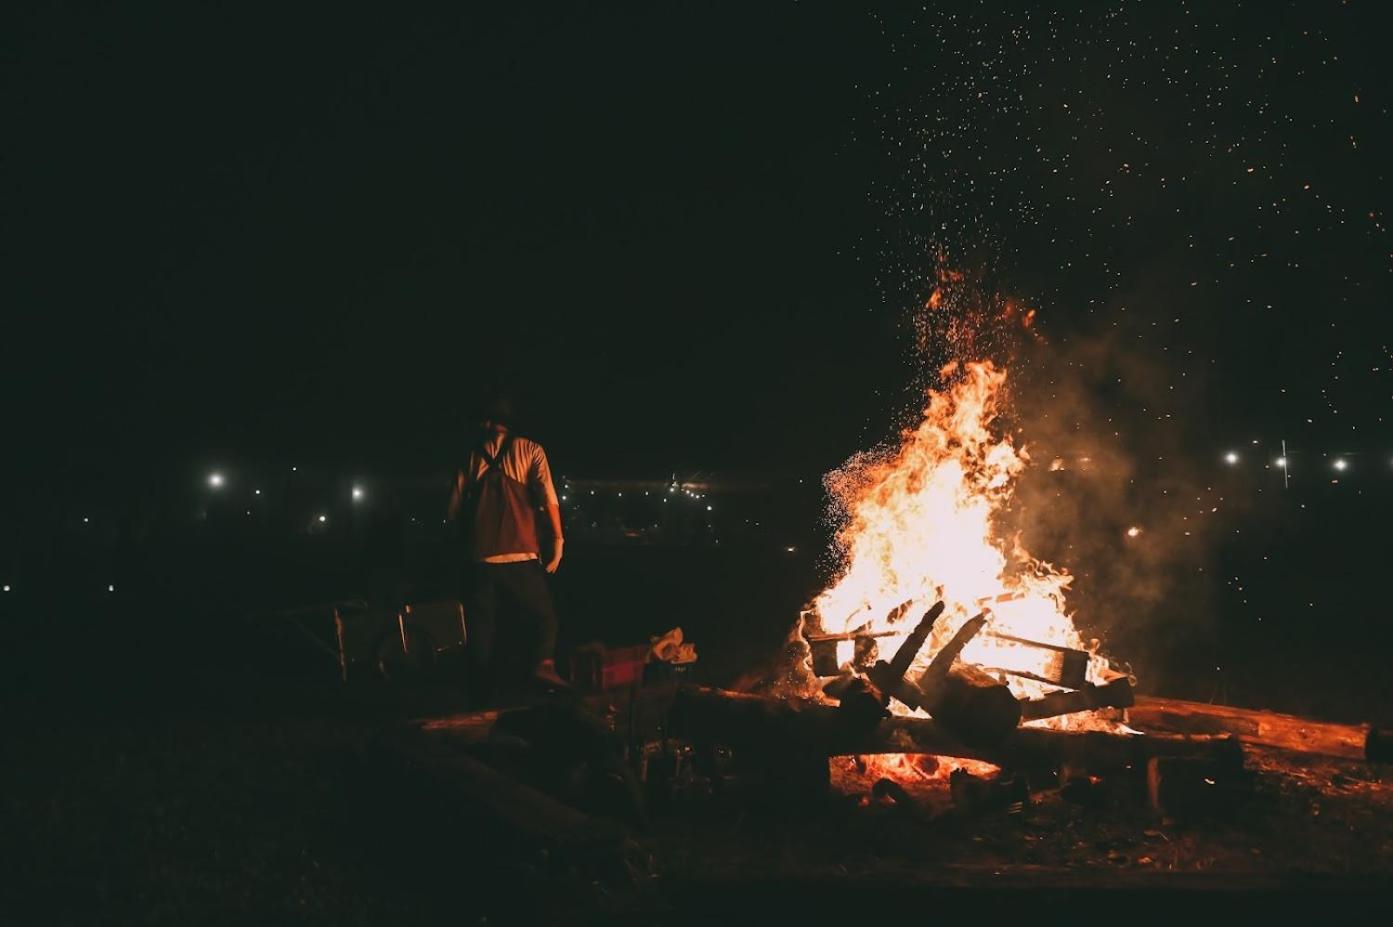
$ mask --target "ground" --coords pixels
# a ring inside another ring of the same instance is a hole
[[[1332,914],[1351,914],[1384,903],[1393,880],[1393,778],[1361,763],[1250,751],[1251,787],[1233,806],[1191,822],[1159,819],[1140,796],[1121,790],[1084,805],[1044,792],[1019,814],[950,815],[944,776],[909,782],[916,809],[865,798],[853,776],[828,798],[775,806],[733,793],[723,798],[692,797],[655,816],[648,832],[635,834],[635,866],[625,873],[573,864],[469,824],[373,775],[364,755],[418,706],[373,708],[330,698],[303,700],[295,713],[208,706],[133,718],[106,710],[45,720],[17,719],[4,768],[5,887],[0,898],[8,923],[479,923],[665,919],[678,922],[740,921],[774,903],[789,914],[968,904],[1005,913],[1100,903],[1108,909],[1144,900],[1154,914],[1203,898],[1202,909],[1284,910],[1313,901]]]

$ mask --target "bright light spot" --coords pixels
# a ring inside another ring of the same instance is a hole
[[[1226,463],[1232,465],[1238,462],[1239,458],[1236,452],[1230,451],[1225,454],[1224,459]]]
[[[253,491],[255,495],[261,495],[261,489],[257,489]]]
[[[1128,528],[1126,533],[1128,537],[1134,538],[1138,536],[1141,532],[1140,528],[1136,526],[1132,526]]]
[[[83,519],[83,523],[86,524],[90,522],[90,521],[89,517],[84,516]]]
[[[1348,467],[1347,461],[1342,458],[1338,458],[1333,461],[1332,465],[1335,470],[1343,472]]]
[[[3,592],[7,593],[11,591],[11,587],[8,583],[3,586]]]
[[[364,491],[361,487],[355,486],[352,489],[352,498],[356,501],[361,500],[364,496]]]
[[[221,488],[224,484],[224,477],[220,472],[215,472],[209,475],[208,480],[209,486],[213,488]]]
[[[787,552],[791,553],[795,552],[795,547],[791,546],[786,547]]]
[[[712,507],[711,505],[707,505],[706,508],[707,511],[712,511]]]
[[[109,593],[114,591],[115,589],[114,584],[109,584],[107,588]]]
[[[1283,469],[1287,467],[1287,457],[1279,457],[1275,462],[1276,466]]]
[[[562,502],[567,501],[567,496],[565,495],[560,496]]]
[[[298,468],[295,466],[293,466],[290,468],[292,472],[296,472]]]
[[[327,516],[322,514],[317,517],[318,522],[323,523],[327,522]]]

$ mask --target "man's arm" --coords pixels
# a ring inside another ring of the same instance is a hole
[[[538,445],[530,474],[533,484],[542,496],[550,525],[552,544],[550,557],[545,564],[545,568],[548,573],[555,573],[562,559],[564,539],[559,503],[552,481],[548,462],[544,450]]]
[[[465,476],[464,471],[460,469],[457,473],[453,483],[447,509],[447,519],[452,521],[456,519],[461,504],[465,483]]]

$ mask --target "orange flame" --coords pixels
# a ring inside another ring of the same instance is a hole
[[[1012,497],[1015,481],[1030,462],[1025,449],[994,429],[1004,395],[1006,371],[987,361],[945,366],[941,375],[953,384],[946,391],[930,391],[921,424],[904,432],[899,447],[888,453],[859,455],[828,476],[828,487],[845,520],[837,539],[844,563],[839,576],[815,601],[804,618],[824,631],[893,632],[878,641],[881,655],[891,655],[930,604],[941,598],[948,606],[915,663],[921,669],[971,615],[990,607],[990,630],[1044,643],[1087,649],[1065,608],[1065,593],[1072,579],[1068,573],[1029,556],[1016,538],[1002,538],[996,533],[995,516]],[[983,632],[964,649],[959,660],[984,666],[1043,672],[1043,653]],[[1007,678],[1017,696],[1039,696],[1050,688],[1027,679]],[[1095,655],[1088,670],[1091,681],[1103,681],[1108,663]],[[1087,718],[1072,716],[1051,722],[1056,726],[1098,726]],[[891,616],[896,607],[907,601],[914,605]],[[892,702],[901,713],[912,713],[902,705]]]

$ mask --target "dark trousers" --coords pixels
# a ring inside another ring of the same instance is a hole
[[[471,700],[476,704],[484,704],[491,698],[499,684],[519,681],[542,660],[553,658],[557,631],[557,619],[544,568],[537,559],[512,563],[471,563],[466,567],[461,598],[464,605],[469,676],[468,685]],[[500,634],[500,611],[506,616]]]

